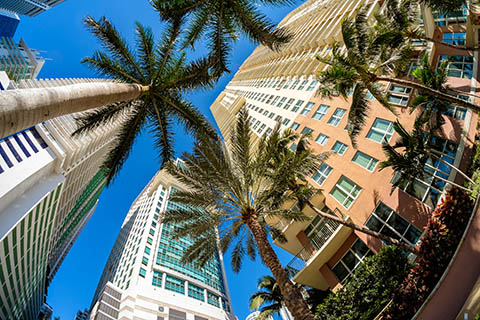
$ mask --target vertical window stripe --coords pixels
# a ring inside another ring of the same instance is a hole
[[[25,155],[25,156],[30,157],[31,155],[25,147],[23,143],[18,136],[19,135],[14,135],[14,138],[17,143],[20,147]]]
[[[12,144],[9,137],[5,141],[8,147],[14,156],[15,158],[18,162],[22,162],[23,160],[20,156],[17,151]]]

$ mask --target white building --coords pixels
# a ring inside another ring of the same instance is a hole
[[[105,267],[92,302],[90,320],[132,319],[157,320],[169,319],[180,320],[218,320],[235,319],[232,310],[221,252],[201,269],[194,263],[185,264],[180,261],[184,251],[191,243],[191,239],[174,239],[175,226],[168,223],[162,223],[162,213],[167,209],[178,205],[169,201],[169,195],[176,189],[183,189],[173,178],[163,171],[159,171],[151,180],[133,203],[128,212]]]
[[[116,123],[98,129],[90,133],[71,138],[71,133],[76,129],[72,114],[50,120],[0,140],[0,288],[0,319],[35,319],[44,301],[46,286],[50,282],[74,241],[94,211],[99,196],[105,185],[105,175],[100,166],[115,139]],[[88,81],[87,79],[61,79],[59,80],[26,80],[18,83],[10,82],[8,87],[21,88],[55,86]]]

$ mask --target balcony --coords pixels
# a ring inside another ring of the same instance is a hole
[[[352,232],[351,229],[337,222],[326,219],[323,219],[308,236],[309,241],[296,255],[287,265],[287,269],[293,281],[297,283],[318,289],[325,290],[329,287],[327,281],[320,271],[320,268],[332,258]],[[343,219],[348,220],[349,216]]]

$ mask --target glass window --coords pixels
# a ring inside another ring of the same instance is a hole
[[[212,293],[208,291],[207,292],[207,300],[208,304],[210,304],[217,307],[220,307],[219,297]]]
[[[286,100],[286,97],[282,97],[278,103],[277,106],[279,108],[281,108],[283,104]]]
[[[357,239],[352,246],[332,269],[333,272],[341,283],[345,283],[353,273],[356,268],[362,263],[366,257],[373,255],[373,252],[359,239]]]
[[[189,297],[205,302],[204,289],[193,284],[189,282],[188,285],[188,295]]]
[[[297,130],[299,127],[300,126],[299,123],[295,122],[294,122],[291,127],[292,130]]]
[[[381,233],[385,235],[394,237],[412,245],[416,244],[422,233],[422,232],[390,208],[380,201],[379,203],[368,219],[365,225],[370,229]]]
[[[185,294],[185,281],[169,275],[166,276],[165,289],[182,294]]]
[[[378,162],[379,161],[362,152],[358,151],[353,158],[352,161],[369,171],[372,172],[375,168]]]
[[[466,32],[460,33],[445,32],[444,34],[443,32],[443,42],[455,45],[465,46],[466,36]]]
[[[297,112],[303,104],[305,102],[302,100],[298,100],[296,104],[292,109],[291,111],[293,112]]]
[[[336,142],[332,148],[332,150],[336,153],[340,155],[343,155],[348,147],[347,145],[339,141],[336,141]]]
[[[316,120],[320,120],[325,116],[328,111],[330,107],[322,104],[319,107],[315,113],[315,114],[311,117]]]
[[[142,260],[142,264],[146,265],[144,266],[148,265],[148,258],[147,257],[143,257]]]
[[[304,115],[308,115],[312,109],[312,108],[314,105],[314,103],[313,102],[309,102],[302,111],[301,114]]]
[[[293,90],[294,90],[300,81],[299,80],[295,80],[291,86],[290,89]]]
[[[149,247],[145,247],[145,252],[144,250],[145,254],[149,255],[150,253],[150,248]]]
[[[385,141],[383,140],[389,141],[393,133],[393,123],[384,119],[376,118],[376,119],[372,127],[367,135],[367,138],[379,143],[383,143]]]
[[[265,128],[266,126],[266,124],[262,124],[258,130],[258,132],[260,135]]]
[[[273,100],[274,96],[275,95],[270,95],[266,101],[265,103],[268,104]]]
[[[288,80],[284,86],[283,89],[287,89],[291,84],[293,80]]]
[[[307,80],[306,80],[302,81],[302,82],[298,88],[298,90],[303,90],[309,81]]]
[[[306,127],[301,131],[301,135],[302,134],[312,133],[314,131],[310,128]]]
[[[467,109],[462,107],[455,106],[451,106],[443,113],[446,115],[450,117],[455,118],[461,120],[465,120]]]
[[[473,74],[473,56],[449,56],[443,55],[439,57],[438,68],[442,62],[447,59],[450,59],[450,61],[447,68],[447,72],[448,76],[454,77],[465,78],[471,79]]]
[[[388,97],[388,101],[391,103],[402,106],[406,106],[408,102],[412,88],[407,87],[392,85],[390,88]]]
[[[140,268],[139,275],[144,278],[145,278],[146,274],[146,270],[144,268]]]
[[[344,176],[341,176],[334,188],[331,190],[330,195],[346,208],[348,209],[361,191],[361,187],[360,187],[352,181]]]
[[[340,121],[346,112],[346,109],[338,108],[337,108],[334,113],[329,120],[328,123],[329,124],[333,126],[337,126]]]
[[[286,104],[285,103],[284,109],[287,110],[288,110],[294,101],[295,100],[294,98],[290,98]],[[303,101],[302,102],[303,104]]]
[[[318,138],[317,136],[316,142],[323,146],[325,145],[329,138],[329,137],[323,134],[319,134]]]
[[[312,177],[312,178],[315,182],[321,186],[328,177],[332,170],[332,168],[325,163],[322,163],[320,167],[317,171]]]
[[[271,105],[275,105],[279,99],[280,97],[281,96],[276,96],[271,103]]]
[[[289,119],[285,118],[284,120],[283,118],[282,125],[287,126],[288,126],[288,125],[290,121]]]
[[[463,4],[461,8],[453,12],[448,13],[444,13],[437,11],[432,12],[434,19],[435,24],[438,26],[445,26],[453,24],[462,24],[466,23],[467,17],[467,10],[466,8]]]
[[[314,80],[310,83],[310,84],[307,89],[307,91],[313,91],[315,87],[318,83],[318,81]]]

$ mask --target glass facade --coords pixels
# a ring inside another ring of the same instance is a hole
[[[193,244],[193,240],[189,238],[175,239],[173,237],[175,230],[175,225],[168,223],[164,223],[161,232],[156,260],[156,264],[170,269],[186,275],[203,283],[225,294],[224,281],[218,255],[215,259],[210,260],[202,269],[195,262],[191,263],[183,263],[181,260],[183,254],[188,247]],[[179,205],[169,201],[167,205],[167,210],[172,210],[179,207]]]

